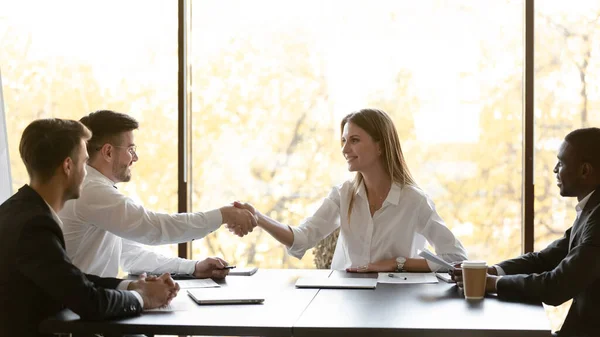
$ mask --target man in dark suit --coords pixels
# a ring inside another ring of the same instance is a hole
[[[497,293],[498,297],[511,300],[537,301],[557,306],[572,298],[574,300],[558,336],[600,336],[600,153],[600,128],[587,128],[576,130],[568,134],[560,146],[557,163],[554,169],[562,197],[577,197],[579,202],[576,207],[577,218],[573,226],[566,231],[563,237],[555,241],[542,251],[530,253],[500,263],[489,268],[486,286],[486,292]],[[461,274],[455,270],[455,280],[462,282]]]
[[[24,131],[20,143],[20,153],[30,177],[30,184],[22,187],[19,191],[0,206],[0,336],[39,336],[38,326],[42,320],[66,307],[78,314],[84,319],[94,320],[140,314],[143,308],[155,308],[168,304],[178,291],[178,286],[167,274],[157,278],[126,281],[114,278],[103,278],[83,273],[71,263],[66,254],[60,221],[56,214],[68,199],[78,198],[82,181],[86,174],[85,166],[87,159],[86,141],[91,137],[90,131],[79,122],[59,119],[45,119],[32,122]]]

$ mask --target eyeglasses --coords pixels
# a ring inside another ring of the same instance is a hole
[[[121,146],[110,144],[114,147],[119,148],[126,148],[130,154],[134,156],[137,155],[137,147],[136,145],[128,146]],[[100,146],[95,148],[96,151],[100,151],[102,148],[102,146]]]
[[[134,156],[137,154],[136,149],[137,151],[137,147],[135,145],[129,146],[119,146],[113,145],[114,147],[121,148],[126,148],[131,155]]]

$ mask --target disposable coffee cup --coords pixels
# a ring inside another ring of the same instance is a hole
[[[461,265],[463,278],[464,293],[467,300],[479,300],[484,298],[485,292],[487,272],[487,263],[484,261],[463,261]]]

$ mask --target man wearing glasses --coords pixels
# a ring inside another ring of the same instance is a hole
[[[219,258],[208,258],[202,261],[193,261],[177,258],[170,258],[147,249],[142,244],[155,245],[184,242],[203,237],[217,229],[224,223],[237,226],[240,235],[245,235],[256,226],[256,219],[249,211],[228,206],[205,212],[170,214],[160,213],[151,211],[120,192],[115,185],[122,182],[131,181],[131,167],[138,159],[133,131],[138,128],[138,123],[132,116],[107,110],[102,110],[91,113],[79,120],[92,131],[92,137],[88,143],[89,160],[87,169],[88,173],[84,181],[80,199],[68,201],[59,215],[62,221],[68,255],[75,265],[86,272],[108,277],[116,277],[120,267],[131,274],[140,274],[144,272],[189,274],[199,278],[217,277],[222,278],[228,274],[227,262]]]

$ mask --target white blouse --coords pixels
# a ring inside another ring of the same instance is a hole
[[[330,269],[342,270],[351,267],[357,267],[387,259],[399,257],[417,257],[417,249],[424,249],[426,240],[433,246],[438,256],[449,262],[467,260],[467,254],[461,243],[446,226],[436,211],[433,201],[418,187],[407,185],[403,188],[398,184],[393,184],[381,208],[371,216],[364,182],[356,192],[350,223],[347,216],[350,200],[351,180],[333,188],[313,216],[307,218],[297,227],[290,226],[294,236],[293,245],[288,248],[288,254],[301,259],[306,251],[325,238],[341,225],[341,229]],[[431,271],[440,271],[444,267],[427,261]]]

